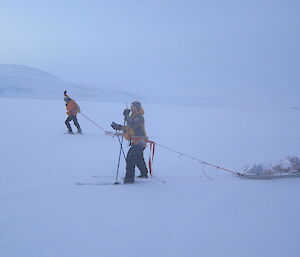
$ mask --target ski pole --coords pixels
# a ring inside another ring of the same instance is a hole
[[[120,140],[118,135],[118,138],[120,144],[120,148],[118,160],[117,170],[116,175],[116,179],[114,184],[119,184],[118,179],[119,169],[120,165],[121,153],[123,151],[123,154],[126,161],[125,155],[123,149],[123,143],[124,135],[124,131],[122,134],[122,139]],[[125,123],[126,121],[124,118],[123,128],[125,127]]]
[[[117,135],[118,140],[123,154],[124,159],[126,162],[126,157],[124,151],[122,143],[119,137],[119,135]]]

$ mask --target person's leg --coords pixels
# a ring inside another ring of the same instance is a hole
[[[72,119],[71,115],[70,117],[69,115],[65,122],[66,126],[67,126],[68,130],[69,133],[73,133],[72,129],[70,125],[70,122]]]
[[[78,129],[78,133],[82,133],[81,129],[76,116],[73,116],[73,120],[74,124],[77,128]]]
[[[148,178],[147,177],[148,170],[144,159],[143,153],[145,148],[141,147],[139,147],[137,151],[137,159],[136,164],[139,169],[141,173],[140,177],[144,178]]]
[[[136,146],[134,145],[132,145],[127,154],[126,159],[126,174],[124,179],[124,183],[133,183],[134,181],[135,169],[137,156],[136,155]]]

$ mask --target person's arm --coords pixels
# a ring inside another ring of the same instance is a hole
[[[126,125],[125,127],[121,125],[114,122],[112,122],[111,127],[116,130],[123,131],[127,130],[126,129]]]
[[[70,106],[69,102],[67,105],[66,103],[66,108],[67,112],[66,112],[69,117],[71,112]]]

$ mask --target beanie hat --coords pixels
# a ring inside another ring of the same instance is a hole
[[[140,102],[139,101],[135,101],[131,103],[133,104],[131,105],[135,105],[133,106],[138,107],[136,108],[140,110],[141,108],[142,107]]]
[[[71,99],[67,94],[67,91],[65,89],[64,94],[64,101],[67,103],[72,100]]]

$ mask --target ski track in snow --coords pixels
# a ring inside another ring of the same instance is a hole
[[[245,179],[205,166],[206,173],[212,180],[205,178],[199,163],[157,147],[154,162],[154,174],[168,183],[156,181],[125,186],[76,186],[75,181],[115,181],[119,146],[118,139],[103,135],[101,131],[82,116],[78,116],[84,135],[64,135],[66,115],[63,101],[19,99],[8,99],[2,98],[0,102],[1,127],[0,220],[0,257],[61,257],[130,256],[156,257],[209,256],[232,257],[299,256],[300,248],[298,241],[300,234],[300,208],[298,202],[300,178],[254,181]],[[274,162],[288,155],[300,156],[298,143],[300,127],[299,112],[292,110],[263,110],[145,105],[146,130],[151,139],[169,147],[232,170],[240,171],[245,164]],[[111,121],[122,122],[123,105],[114,103],[78,102],[83,113],[109,130]],[[124,176],[125,164],[122,158],[120,170],[120,178]],[[145,152],[146,161],[149,153],[148,148]],[[126,142],[123,150],[128,149]]]

